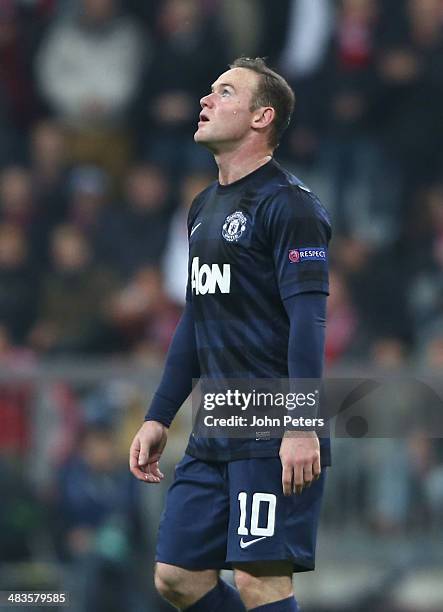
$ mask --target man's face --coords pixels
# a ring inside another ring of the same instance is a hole
[[[197,130],[194,136],[194,141],[205,146],[215,153],[232,149],[245,139],[252,129],[252,123],[254,112],[250,112],[251,102],[258,85],[259,75],[247,68],[233,68],[222,74],[212,86],[212,92],[201,99],[200,103],[202,108]]]

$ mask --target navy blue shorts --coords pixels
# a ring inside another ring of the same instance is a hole
[[[256,458],[226,462],[207,462],[185,455],[175,469],[175,479],[168,492],[165,509],[160,523],[156,557],[157,561],[193,570],[214,569],[230,569],[238,562],[276,561],[287,560],[292,561],[295,572],[314,570],[316,540],[325,476],[324,467],[321,477],[299,495],[283,496],[281,478],[282,469],[279,457],[271,458]]]

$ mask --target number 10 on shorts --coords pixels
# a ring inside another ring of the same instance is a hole
[[[276,499],[276,495],[267,493],[258,492],[253,494],[252,499],[252,504],[250,522],[250,528],[247,527],[247,492],[241,492],[237,495],[240,506],[240,519],[237,534],[243,536],[249,535],[256,536],[265,536],[269,537],[274,535],[275,527]],[[261,504],[267,504],[267,518],[265,527],[258,527]]]

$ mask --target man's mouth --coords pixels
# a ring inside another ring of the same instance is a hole
[[[199,124],[205,123],[209,121],[209,118],[203,113],[201,113],[199,117]]]

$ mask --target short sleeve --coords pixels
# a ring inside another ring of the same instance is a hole
[[[331,235],[331,228],[327,211],[313,193],[295,185],[286,187],[278,192],[269,204],[266,223],[268,239],[270,243],[280,294],[283,300],[298,294],[308,292],[318,292],[329,294],[328,271],[328,247]]]

